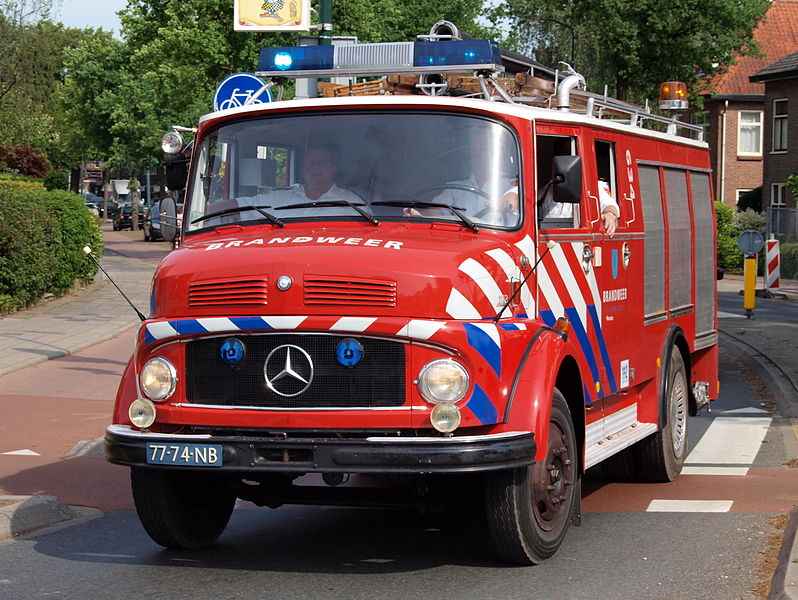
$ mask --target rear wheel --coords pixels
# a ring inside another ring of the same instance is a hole
[[[529,466],[490,474],[486,480],[485,498],[488,523],[496,550],[503,559],[517,564],[538,564],[554,555],[561,545],[573,515],[578,492],[578,465],[575,434],[568,406],[559,391],[555,390],[550,418],[547,449],[544,460]]]
[[[671,349],[668,365],[666,386],[664,391],[665,417],[661,430],[640,442],[639,459],[641,476],[650,482],[668,482],[674,480],[680,474],[688,451],[687,424],[689,401],[689,391],[685,365],[680,350],[674,345]]]
[[[131,468],[131,481],[135,504],[140,521],[151,538],[157,543],[168,548],[191,549],[204,547],[213,543],[223,531],[229,520],[237,497],[221,478],[201,472]]]

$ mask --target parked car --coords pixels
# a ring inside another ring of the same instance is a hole
[[[142,228],[144,233],[144,241],[155,241],[163,238],[160,223],[160,202],[156,201],[147,210],[143,220],[143,224]]]
[[[128,203],[127,205],[121,206],[119,210],[116,214],[113,221],[113,231],[119,231],[126,229],[133,230],[132,208]]]
[[[91,205],[95,208],[97,212],[99,217],[103,217],[104,213],[104,199],[103,197],[88,193],[83,193],[82,196],[87,206]]]

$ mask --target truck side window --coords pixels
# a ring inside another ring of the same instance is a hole
[[[598,193],[600,197],[602,193],[601,188],[610,195],[618,205],[618,186],[615,156],[615,146],[614,142],[600,140],[596,140],[594,144],[596,165],[596,172],[598,179]],[[619,218],[618,225],[620,226],[622,222]],[[592,185],[587,187],[592,190]]]
[[[550,184],[553,162],[555,156],[577,155],[577,139],[571,136],[539,135],[536,138],[536,172],[538,216],[539,224],[542,229],[555,228],[571,228],[579,226],[579,208],[575,209],[573,204],[553,202]]]

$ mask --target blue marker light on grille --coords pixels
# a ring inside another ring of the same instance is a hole
[[[231,366],[235,366],[242,362],[246,355],[246,350],[244,345],[238,338],[228,338],[223,343],[219,351],[221,359],[227,364]]]
[[[363,355],[363,347],[357,340],[350,338],[346,338],[339,343],[336,348],[336,358],[341,365],[348,367],[353,367],[361,362]]]

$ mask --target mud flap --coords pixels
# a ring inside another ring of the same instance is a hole
[[[582,480],[581,476],[578,476],[574,492],[575,496],[570,521],[571,525],[576,526],[582,525]]]

